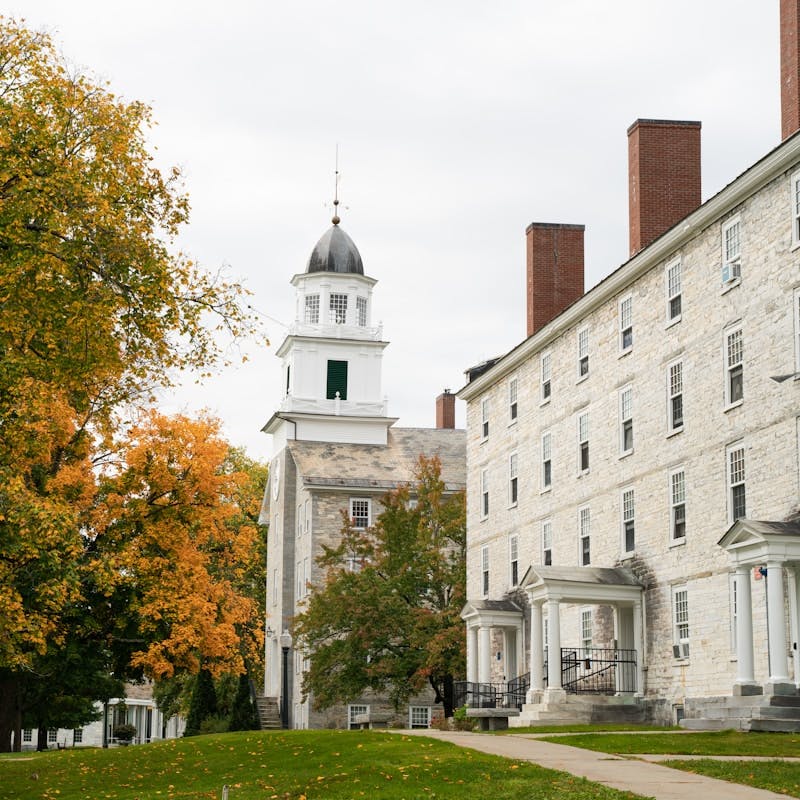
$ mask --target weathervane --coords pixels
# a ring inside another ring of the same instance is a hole
[[[334,207],[334,213],[332,220],[333,225],[339,225],[340,219],[337,212],[339,203],[338,194],[339,177],[338,162],[338,144],[337,142],[335,153],[335,184],[334,199],[333,203]]]

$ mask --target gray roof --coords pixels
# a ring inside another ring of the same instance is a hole
[[[734,522],[719,541],[718,544],[722,545],[724,541],[732,535],[734,531],[744,531],[759,536],[777,536],[800,537],[800,520],[795,519],[787,521],[775,521],[753,520],[743,518]]]
[[[640,586],[640,582],[630,570],[623,568],[608,568],[576,566],[577,567],[545,566],[532,565],[529,569],[523,581],[523,585],[529,585],[536,582],[537,578],[547,581],[559,581],[594,584],[615,585],[619,586],[623,585]]]
[[[359,252],[352,239],[335,223],[329,230],[324,233],[315,246],[308,261],[306,273],[327,272],[364,274],[363,263]]]
[[[482,599],[480,600],[471,600],[467,602],[462,611],[463,613],[470,609],[481,611],[519,612],[521,609],[518,604],[509,599],[493,600]]]
[[[419,455],[439,456],[442,466],[442,477],[448,490],[464,489],[466,481],[466,464],[465,457],[466,435],[464,430],[415,428],[390,428],[387,433],[387,445],[376,445],[297,441],[290,441],[287,445],[297,466],[298,472],[307,486],[350,487],[389,489],[414,480],[414,472]]]

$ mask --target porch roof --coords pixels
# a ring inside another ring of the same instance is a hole
[[[643,586],[631,570],[621,567],[608,568],[602,567],[590,567],[548,566],[532,565],[524,575],[521,585],[532,601],[554,600],[597,604],[630,603],[640,599]]]
[[[786,521],[772,521],[740,519],[734,522],[718,542],[719,546],[726,550],[734,563],[747,566],[764,563],[768,561],[789,562],[800,562],[800,520]]]

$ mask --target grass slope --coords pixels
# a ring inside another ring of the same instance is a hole
[[[689,761],[671,760],[663,762],[666,766],[706,776],[730,781],[800,798],[800,764],[780,761],[744,761],[736,762],[702,759]]]
[[[17,754],[0,758],[0,799],[5,800],[174,800],[186,798],[213,800],[220,798],[223,784],[230,785],[229,800],[270,800],[289,798],[296,800],[350,800],[362,797],[413,800],[417,798],[445,798],[479,800],[546,798],[550,800],[629,800],[637,796],[620,792],[563,773],[546,770],[532,764],[485,755],[442,742],[396,734],[340,731],[234,732],[109,750],[81,749],[33,754]]]

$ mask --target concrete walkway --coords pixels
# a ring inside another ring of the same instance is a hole
[[[486,753],[519,760],[529,761],[547,768],[567,772],[616,789],[629,791],[659,800],[785,800],[788,796],[668,768],[648,761],[653,756],[616,756],[543,741],[528,735],[492,735],[450,731],[423,730],[405,731],[395,733],[427,736]],[[670,756],[658,756],[664,760]]]

